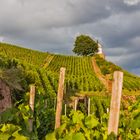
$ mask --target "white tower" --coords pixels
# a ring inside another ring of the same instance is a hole
[[[103,51],[103,47],[98,41],[97,39],[98,51],[96,54],[98,54],[101,58],[105,59],[105,55]]]
[[[102,46],[99,42],[98,45],[98,53],[96,54],[103,54],[102,47]]]

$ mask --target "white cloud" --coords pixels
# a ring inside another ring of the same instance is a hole
[[[140,2],[140,0],[124,0],[124,3],[131,6],[136,5]]]

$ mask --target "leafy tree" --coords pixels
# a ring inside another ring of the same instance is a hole
[[[90,56],[94,55],[97,51],[98,53],[98,42],[96,42],[90,37],[86,35],[79,35],[81,36],[77,36],[75,42],[74,46],[75,46],[73,50],[73,52],[77,54],[77,55]]]

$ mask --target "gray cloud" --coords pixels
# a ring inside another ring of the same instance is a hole
[[[48,51],[57,53],[72,54],[73,43],[76,35],[81,34],[88,34],[94,38],[98,39],[103,44],[104,48],[103,48],[108,60],[112,61],[126,69],[137,74],[140,74],[140,64],[138,61],[140,58],[139,52],[140,52],[140,12],[140,1],[138,0],[98,0],[58,0],[60,1],[54,0],[0,0],[1,5],[0,12],[0,41],[4,40],[4,41],[21,45],[27,47],[35,49],[44,51]]]
[[[140,0],[124,0],[124,3],[130,6],[135,5],[137,5],[140,1]]]

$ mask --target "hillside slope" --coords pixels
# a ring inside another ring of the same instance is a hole
[[[98,56],[94,56],[94,65],[98,65],[100,73],[98,72],[92,66],[93,58],[91,57],[77,57],[73,56],[55,55],[53,54],[36,51],[29,49],[22,48],[17,46],[4,43],[0,43],[0,54],[1,56],[5,56],[11,59],[15,59],[24,64],[28,72],[35,76],[34,80],[34,81],[38,87],[42,86],[41,92],[48,92],[52,89],[56,94],[57,90],[58,80],[60,67],[66,67],[66,82],[65,91],[69,93],[74,92],[86,92],[105,91],[105,90],[107,86],[104,80],[105,79],[112,80],[112,76],[114,71],[116,70],[120,70],[124,72],[124,81],[123,90],[126,91],[131,91],[138,92],[140,89],[140,78],[137,76],[133,75],[119,67],[110,62],[108,62]],[[50,86],[50,88],[49,89],[46,85],[47,82]],[[31,65],[33,66],[28,66]]]
[[[106,89],[106,81],[112,81],[113,71],[118,70],[124,72],[124,78],[123,93],[121,103],[120,119],[118,133],[123,139],[140,139],[140,122],[139,124],[140,116],[140,97],[134,95],[138,95],[140,90],[140,77],[133,75],[110,62],[108,62],[98,56],[90,57],[81,57],[58,55],[40,52],[19,47],[12,45],[0,43],[0,79],[10,88],[12,93],[10,97],[12,97],[12,107],[6,109],[5,100],[7,100],[7,95],[3,96],[0,92],[0,109],[5,106],[5,108],[0,114],[0,138],[9,139],[33,139],[40,140],[48,138],[48,140],[55,139],[59,139],[58,136],[62,139],[72,139],[71,135],[76,136],[75,139],[85,139],[84,137],[88,136],[87,139],[107,139],[107,131],[110,102],[110,95]],[[59,72],[61,67],[66,67],[66,73],[64,95],[62,106],[62,116],[63,114],[60,129],[55,130],[58,132],[53,132],[55,127],[55,118],[57,95]],[[30,85],[35,84],[36,90],[35,95],[34,112],[32,112],[29,105],[30,93]],[[33,132],[30,131],[29,127],[31,120],[33,123]],[[74,107],[77,111],[73,111]],[[70,138],[66,137],[70,134]],[[124,95],[124,93],[129,95]],[[112,138],[112,136],[108,138]]]
[[[138,93],[140,89],[140,77],[137,76],[128,72],[125,70],[124,70],[120,67],[116,65],[111,62],[109,62],[105,60],[98,56],[95,56],[96,62],[100,69],[102,74],[105,78],[105,79],[112,80],[114,70],[115,71],[122,71],[124,74],[123,89],[123,91],[124,93],[133,92],[133,91]]]
[[[20,47],[18,46],[5,43],[0,43],[0,55],[6,56],[11,59],[17,59],[21,61],[22,62],[28,63],[31,64],[38,66],[43,66],[45,62],[46,66],[48,62],[49,63],[53,56],[52,54],[41,52],[25,48]]]

